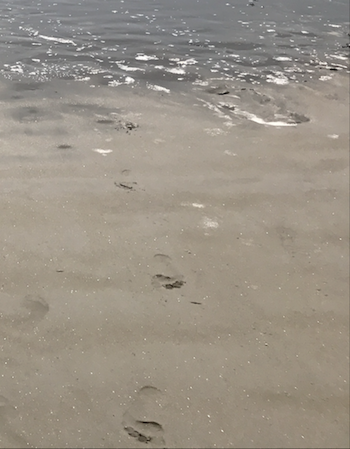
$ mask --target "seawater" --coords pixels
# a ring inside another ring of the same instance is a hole
[[[349,54],[349,0],[152,0],[40,0],[0,0],[0,73],[6,79],[18,81],[29,79],[36,82],[43,82],[61,78],[114,87],[121,85],[142,86],[165,92],[207,82],[213,79],[247,82],[253,84],[269,83],[284,84],[312,79],[326,78],[331,70],[348,70]]]

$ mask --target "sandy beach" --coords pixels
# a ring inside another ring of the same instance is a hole
[[[249,90],[241,86],[198,87],[194,96],[127,88],[90,88],[83,83],[60,81],[45,84],[4,82],[0,86],[0,189],[1,274],[0,281],[0,447],[190,448],[239,447],[349,447],[349,98],[348,75],[335,74],[332,80],[284,86],[270,85]]]

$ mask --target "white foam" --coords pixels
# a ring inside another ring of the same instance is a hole
[[[332,79],[332,76],[324,75],[320,77],[319,80],[322,81],[327,81]]]
[[[290,73],[301,73],[305,70],[301,68],[296,66],[292,66],[284,68],[284,71]],[[311,70],[307,70],[308,72],[312,72],[312,73],[315,71]]]
[[[137,60],[146,61],[154,60],[158,60],[158,59],[155,55],[151,56],[143,54],[136,54],[138,55],[134,58]]]
[[[208,86],[209,84],[209,82],[208,81],[204,81],[197,79],[199,80],[195,80],[192,84],[194,85],[203,86]]]
[[[42,36],[41,34],[37,36],[45,40],[52,41],[60,43],[69,44],[71,44],[75,46],[77,45],[73,40],[60,38],[59,37],[55,37],[43,35]]]
[[[182,60],[179,60],[177,61],[178,65],[182,66],[183,67],[190,65],[194,65],[198,63],[198,61],[197,60],[193,58],[189,58],[189,59],[181,61]]]
[[[184,70],[181,68],[165,68],[165,71],[169,72],[167,73],[177,74],[181,75],[186,74],[185,70]]]
[[[106,156],[108,154],[113,152],[113,150],[109,149],[93,149],[93,151],[98,153],[102,155],[102,156]]]
[[[123,84],[123,83],[120,82],[115,80],[111,80],[113,81],[109,81],[108,84],[109,87],[117,87]]]
[[[24,72],[23,67],[20,63],[16,63],[18,64],[15,64],[11,66],[9,66],[10,71],[16,73],[23,74]],[[6,64],[5,66],[7,66]]]
[[[330,134],[326,136],[329,138],[334,139],[338,139],[339,137],[339,135],[337,134]]]
[[[267,75],[266,80],[267,82],[272,83],[279,85],[285,85],[289,84],[289,80],[288,79],[284,74],[280,72],[276,72],[275,75],[269,74]]]
[[[126,77],[125,80],[125,84],[133,84],[135,81],[135,79],[131,77]]]
[[[155,91],[170,93],[170,89],[168,89],[164,87],[158,85],[148,84],[147,83],[147,88],[148,88]]]
[[[232,120],[230,116],[223,113],[218,107],[211,103],[199,98],[197,98],[197,100],[203,103],[207,108],[215,113],[215,115],[230,122]]]
[[[75,81],[84,82],[89,81],[91,78],[87,76],[76,76],[74,77]]]
[[[175,67],[171,68],[167,68],[161,65],[158,65],[153,68],[160,70],[163,70],[169,73],[177,74],[181,75],[186,74],[185,70],[184,70],[181,68],[177,68]]]
[[[332,58],[338,59],[341,60],[348,60],[348,57],[343,55],[339,55],[331,54],[332,55],[328,55]]]
[[[277,61],[292,61],[292,58],[284,56],[280,56],[273,58]]]
[[[140,71],[144,72],[146,70],[141,68],[135,67],[130,67],[120,63],[117,63],[118,66],[121,70],[126,71],[133,72]]]
[[[241,111],[238,109],[232,112],[236,113],[238,115],[242,116],[258,124],[277,127],[295,126],[298,124],[294,123],[289,123],[281,121],[266,121],[263,119],[253,114],[246,111]]]

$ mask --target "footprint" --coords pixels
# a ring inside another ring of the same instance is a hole
[[[22,303],[23,307],[27,309],[29,313],[27,320],[34,324],[42,320],[49,311],[49,306],[45,300],[39,296],[27,295]]]
[[[130,121],[118,120],[117,122],[117,126],[114,128],[118,131],[126,131],[127,134],[130,134],[132,130],[133,131],[136,130],[139,126],[139,125],[135,123]]]
[[[13,87],[14,90],[18,92],[31,91],[41,90],[44,87],[40,84],[42,83],[32,82],[18,82],[20,83],[16,83]]]
[[[281,225],[276,227],[277,234],[280,239],[282,247],[289,253],[294,256],[297,250],[295,246],[295,242],[297,235],[297,233],[292,229]]]
[[[68,144],[61,144],[56,147],[59,149],[65,150],[72,149],[72,146]]]
[[[152,276],[152,285],[155,287],[162,287],[168,289],[181,288],[185,284],[184,277],[180,274],[177,271],[174,267],[171,259],[169,256],[162,254],[156,254],[154,257],[154,270],[158,273]]]
[[[291,112],[293,113],[289,113],[289,116],[292,121],[297,124],[306,123],[310,121],[310,118],[302,114]]]
[[[0,417],[2,418],[11,419],[15,418],[18,414],[17,410],[16,409],[6,397],[0,394]]]
[[[0,396],[0,410],[3,407],[7,406],[9,404],[9,400],[3,396],[1,394]]]
[[[152,277],[152,281],[153,285],[157,286],[161,286],[167,289],[181,288],[185,283],[182,279],[177,279],[176,277],[166,276],[165,276],[161,274],[157,274]]]
[[[27,106],[25,107],[17,108],[13,115],[18,121],[23,122],[35,122],[42,118],[43,114],[42,110],[33,106]]]
[[[130,191],[134,191],[136,190],[135,186],[137,185],[137,182],[124,182],[126,181],[119,183],[118,182],[114,182],[115,186],[124,190]]]
[[[43,108],[39,108],[35,106],[25,106],[14,109],[12,114],[13,118],[21,123],[25,123],[29,124],[36,123],[43,120],[49,120],[56,119],[60,117],[59,113],[52,110],[48,110]]]
[[[16,298],[13,298],[9,295],[0,295],[0,317],[2,317],[2,324],[9,324],[12,328],[13,325],[28,326],[35,326],[45,317],[49,310],[49,306],[45,300],[39,296],[29,295],[22,300],[21,301]]]
[[[163,409],[165,405],[165,398],[162,392],[154,386],[145,386],[139,390],[131,405],[124,414],[122,424],[124,429],[128,434],[130,436],[145,444],[152,443],[152,445],[163,446],[165,445],[164,436],[164,430],[161,424]]]
[[[1,447],[28,447],[29,443],[18,433],[14,430],[11,424],[17,417],[18,415],[17,407],[13,406],[9,400],[5,396],[0,395],[0,441]]]

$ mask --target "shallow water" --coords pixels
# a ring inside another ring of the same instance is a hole
[[[347,0],[258,0],[250,2],[246,0],[190,0],[126,0],[114,1],[106,0],[56,1],[12,0],[0,2],[0,71],[5,78],[13,80],[31,79],[37,81],[45,81],[61,78],[89,81],[95,85],[141,84],[156,90],[180,89],[214,78],[246,81],[256,84],[268,82],[281,84],[329,75],[325,70],[342,70],[348,67],[348,47],[349,4]]]

